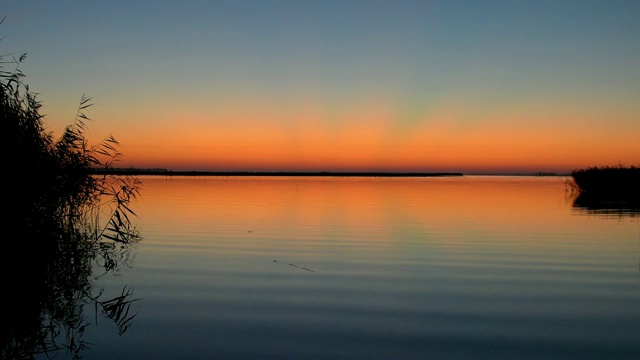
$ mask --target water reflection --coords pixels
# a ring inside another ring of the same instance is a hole
[[[103,349],[103,358],[122,358],[135,353],[137,358],[304,359],[350,358],[369,359],[464,359],[639,358],[638,333],[638,235],[637,221],[601,221],[593,216],[573,216],[572,199],[563,197],[563,178],[551,177],[468,177],[435,179],[208,177],[158,177],[145,179],[145,198],[138,208],[146,236],[138,262],[138,291],[145,299],[144,310],[121,346]]]
[[[42,211],[32,202],[21,207],[31,210],[10,212],[2,217],[3,226],[14,231],[12,236],[6,238],[3,244],[3,257],[0,266],[3,276],[3,320],[0,324],[0,359],[66,358],[79,359],[92,345],[85,339],[90,328],[98,323],[99,319],[107,319],[113,323],[120,335],[126,332],[136,316],[136,311],[132,306],[137,300],[130,286],[114,290],[98,286],[97,281],[107,275],[116,274],[122,266],[131,266],[136,245],[141,238],[122,209],[129,201],[119,202],[75,208],[81,202],[69,202]],[[105,216],[108,220],[105,226],[98,225]]]
[[[96,269],[109,273],[115,271],[118,267],[129,264],[132,244],[112,243],[88,244],[84,241],[56,241],[57,246],[47,249],[31,249],[23,245],[21,251],[9,255],[25,257],[12,269],[4,263],[3,273],[6,279],[3,300],[3,310],[6,314],[0,327],[0,354],[2,359],[15,359],[32,358],[38,354],[47,358],[59,358],[63,353],[74,359],[79,358],[89,345],[84,339],[85,331],[92,325],[96,325],[99,317],[110,319],[115,324],[120,334],[125,332],[137,314],[130,307],[136,300],[130,287],[123,288],[118,296],[104,296],[104,289],[96,286],[91,280]],[[93,309],[94,314],[87,314],[86,309]]]
[[[617,197],[615,198],[590,195],[586,193],[581,193],[574,195],[573,206],[576,210],[584,211],[590,214],[603,215],[607,215],[633,217],[640,215],[640,200],[635,196],[631,195],[628,197]]]

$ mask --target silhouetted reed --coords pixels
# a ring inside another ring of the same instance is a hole
[[[620,166],[593,167],[571,171],[571,175],[575,184],[580,191],[585,193],[616,196],[637,196],[640,192],[640,168],[633,166]]]
[[[594,167],[586,168],[572,171],[570,185],[575,194],[574,206],[598,213],[607,213],[634,214],[640,212],[640,168],[633,166],[620,166]]]
[[[57,140],[45,129],[40,111],[41,105],[24,81],[24,76],[19,67],[26,58],[26,53],[18,57],[0,54],[0,121],[5,173],[3,177],[5,210],[1,218],[5,235],[2,243],[4,259],[0,262],[4,279],[2,311],[6,314],[0,326],[0,359],[32,358],[36,353],[54,357],[59,350],[64,350],[76,359],[88,345],[82,336],[89,324],[85,311],[91,303],[96,312],[114,321],[122,334],[135,316],[129,309],[133,301],[131,288],[127,287],[115,298],[103,299],[103,291],[95,287],[91,280],[97,271],[109,273],[124,265],[130,265],[130,251],[140,237],[132,221],[135,214],[129,205],[139,194],[141,183],[137,178],[130,176],[95,175],[92,170],[97,167],[108,168],[120,157],[117,141],[111,135],[93,147],[85,137],[89,119],[84,113],[91,105],[90,98],[82,96],[74,121]],[[4,71],[8,63],[14,68],[10,71]]]

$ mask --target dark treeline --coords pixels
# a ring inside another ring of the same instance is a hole
[[[612,196],[637,197],[640,193],[640,168],[633,166],[627,166],[620,165],[616,166],[594,167],[574,170],[571,174],[576,187],[581,192],[587,193],[595,195]]]
[[[92,170],[96,174],[125,175],[153,175],[176,176],[286,176],[319,177],[427,177],[450,176],[463,176],[463,173],[451,172],[376,172],[356,171],[336,172],[316,171],[300,172],[292,171],[258,171],[254,172],[250,171],[175,171],[155,168],[149,169],[123,168],[96,168]]]
[[[640,213],[640,168],[633,166],[627,166],[620,165],[616,166],[592,167],[574,170],[571,174],[571,178],[570,187],[575,194],[574,203],[575,207],[582,208],[597,213],[634,215]]]

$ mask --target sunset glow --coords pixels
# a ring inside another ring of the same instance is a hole
[[[115,166],[179,170],[308,171],[449,171],[469,173],[567,172],[582,167],[624,164],[640,166],[640,84],[639,3],[631,1],[608,2],[586,1],[576,6],[555,1],[519,2],[493,0],[487,2],[393,1],[238,1],[146,3],[111,2],[100,4],[73,2],[64,5],[40,4],[33,10],[29,1],[6,4],[2,29],[4,53],[29,53],[28,60],[21,67],[32,90],[40,94],[47,126],[55,135],[71,124],[82,93],[94,98],[89,112],[91,137],[96,143],[111,133],[121,142],[122,160]]]

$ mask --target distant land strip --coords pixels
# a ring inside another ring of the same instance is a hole
[[[457,176],[463,176],[463,173],[453,172],[360,172],[356,171],[338,172],[312,171],[308,172],[272,171],[257,172],[243,171],[175,171],[164,169],[109,168],[111,169],[99,168],[95,168],[92,173],[96,174],[119,175],[151,175],[174,176],[286,176],[319,177],[434,177]]]

